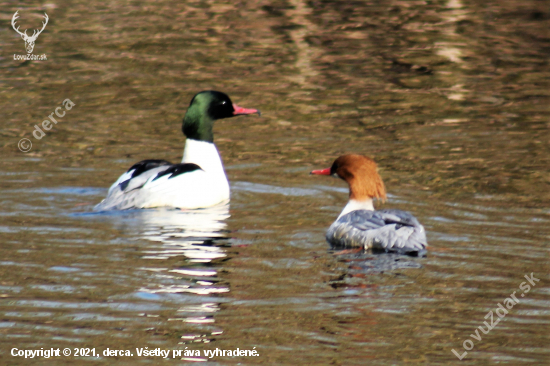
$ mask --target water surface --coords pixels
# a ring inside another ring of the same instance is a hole
[[[28,349],[78,347],[131,350],[140,347],[184,350],[257,349],[260,357],[215,357],[209,364],[331,364],[335,365],[454,364],[468,338],[475,344],[461,364],[545,364],[549,362],[550,289],[548,240],[550,236],[550,154],[549,91],[550,14],[542,2],[398,1],[258,1],[237,3],[201,0],[185,2],[64,2],[39,6],[7,4],[2,11],[0,75],[3,122],[1,132],[0,307],[0,352],[10,365],[87,363],[154,364],[162,361],[151,357],[24,359],[10,356],[10,348]],[[214,136],[232,186],[232,206],[200,211],[143,210],[106,214],[91,213],[92,207],[106,195],[107,187],[135,162],[150,157],[178,162],[184,145],[180,122],[192,96],[205,88],[226,91],[239,106],[262,109],[263,117],[241,117],[217,122]],[[323,234],[345,204],[348,195],[343,181],[307,175],[310,170],[328,167],[337,156],[348,151],[375,157],[391,197],[384,207],[412,211],[426,227],[430,246],[427,258],[402,258],[395,268],[374,271],[372,263],[388,257],[330,251]],[[47,53],[47,62],[14,61],[12,55],[24,53],[23,40],[10,28],[10,17],[20,8],[22,28],[38,25],[44,10],[51,20],[36,42],[35,54]],[[532,272],[540,280],[480,342],[471,337],[487,314],[519,287]],[[31,132],[67,98],[77,104],[39,141]],[[32,141],[32,151],[23,154],[16,146],[21,137]],[[165,361],[176,365],[193,361],[176,358]]]

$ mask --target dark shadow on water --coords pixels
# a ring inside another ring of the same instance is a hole
[[[387,253],[383,251],[364,251],[363,249],[343,250],[338,250],[333,247],[332,251],[339,261],[346,263],[349,267],[348,276],[352,277],[361,274],[379,274],[403,269],[422,268],[422,264],[420,262],[422,257],[426,257],[425,251],[417,256],[413,256],[394,253]]]

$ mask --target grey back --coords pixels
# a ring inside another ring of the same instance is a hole
[[[424,250],[427,245],[427,240],[424,228],[413,215],[407,212],[398,210],[381,210],[377,211],[361,210],[356,210],[344,215],[331,225],[326,234],[327,241],[334,246],[349,248],[350,247],[361,247],[382,250],[389,252],[395,252],[407,254],[413,254]]]

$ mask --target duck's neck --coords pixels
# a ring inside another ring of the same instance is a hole
[[[187,138],[199,141],[204,141],[208,142],[213,143],[213,128],[214,120],[208,115],[202,112],[201,110],[194,106],[191,106],[186,113],[183,122],[182,127],[182,131]]]
[[[360,200],[352,199],[349,200],[348,203],[338,217],[338,219],[344,215],[350,212],[357,210],[367,210],[374,211],[373,200],[369,198],[369,199]]]
[[[204,172],[213,173],[217,173],[223,175],[225,178],[225,174],[222,162],[220,156],[216,147],[213,143],[205,141],[200,141],[188,138],[186,140],[183,156],[182,163],[193,163],[199,165]]]

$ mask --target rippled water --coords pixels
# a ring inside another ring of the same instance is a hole
[[[359,2],[287,0],[232,3],[219,1],[163,2],[72,2],[20,8],[4,3],[0,33],[0,99],[3,108],[1,177],[0,262],[0,353],[7,364],[66,364],[95,359],[68,357],[28,360],[10,355],[10,349],[83,348],[133,350],[140,347],[187,350],[256,349],[260,357],[215,357],[209,364],[387,364],[451,364],[459,361],[451,350],[464,353],[463,342],[469,339],[474,345],[461,364],[549,364],[550,279],[548,275],[550,227],[550,106],[550,13],[544,2],[387,1]],[[121,172],[145,157],[179,161],[184,144],[179,125],[191,97],[203,89],[225,90],[239,106],[262,109],[263,117],[241,117],[217,122],[214,135],[232,186],[231,206],[198,211],[144,210],[102,214],[90,212]],[[323,234],[347,201],[347,189],[342,181],[307,175],[311,169],[329,167],[335,157],[348,151],[374,156],[391,195],[385,207],[412,211],[427,228],[430,247],[426,259],[330,251]],[[478,341],[471,337],[489,311],[494,310],[532,273],[540,280],[496,327]],[[45,10],[51,20],[37,40],[34,54],[47,54],[47,62],[14,61],[12,54],[24,54],[24,42],[10,27],[11,16],[19,8],[21,29],[37,27]],[[33,129],[68,98],[76,104],[40,141],[32,136]],[[156,364],[160,359],[138,357],[96,358],[97,363]],[[32,141],[32,151],[23,154],[16,146],[22,137]],[[201,357],[165,361],[176,364],[206,359]]]

